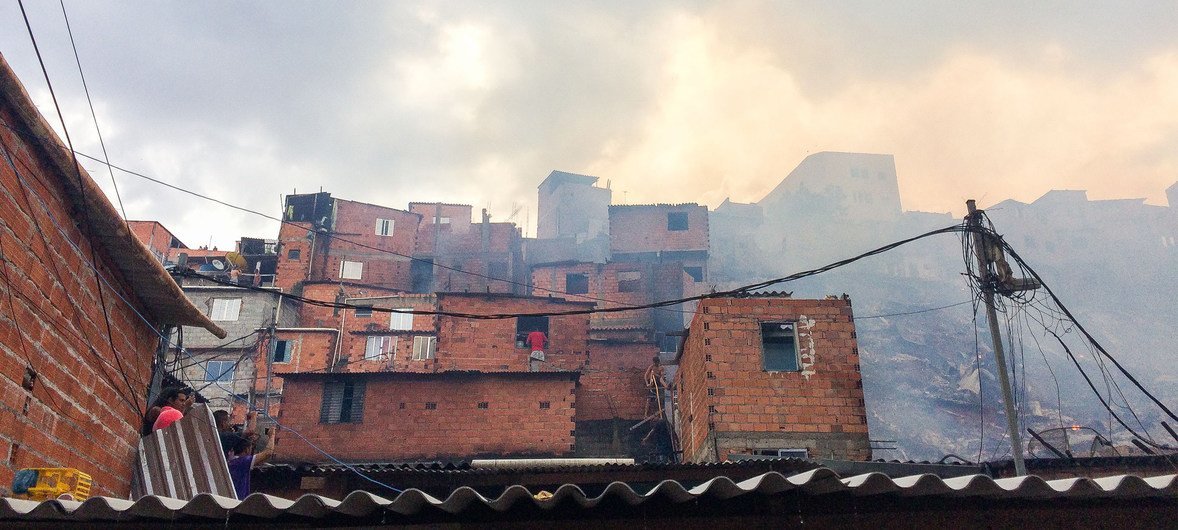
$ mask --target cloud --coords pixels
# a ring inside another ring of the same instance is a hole
[[[617,201],[756,201],[812,151],[839,150],[895,153],[906,209],[957,210],[967,194],[988,203],[1010,196],[1027,201],[1052,188],[1089,188],[1093,197],[1143,196],[1156,203],[1178,173],[1176,38],[1174,14],[1158,6],[1136,14],[1120,9],[1017,9],[826,3],[801,7],[742,0],[718,6],[692,2],[518,4],[477,2],[355,3],[324,10],[318,3],[224,4],[66,5],[113,162],[189,188],[277,215],[279,193],[325,189],[341,197],[403,207],[410,201],[468,202],[504,220],[515,204],[534,208],[535,186],[553,169],[595,174],[612,181]],[[240,235],[273,236],[274,228],[262,221],[117,174],[130,217],[159,219],[188,240],[228,246]],[[34,4],[30,15],[74,137],[89,154],[99,154],[57,5]],[[34,95],[45,89],[18,12],[0,3],[0,48]],[[105,187],[105,171],[91,171]]]
[[[780,55],[760,45],[732,46],[725,29],[700,16],[683,15],[663,27],[667,59],[660,68],[663,95],[641,120],[642,136],[633,146],[614,145],[590,167],[595,174],[613,176],[616,190],[626,189],[629,202],[698,200],[714,205],[728,195],[739,201],[758,201],[809,152],[826,150],[895,153],[906,209],[957,212],[966,196],[999,200],[1008,196],[1030,201],[1052,188],[1090,189],[1095,198],[1145,197],[1164,204],[1163,191],[1178,175],[1178,52],[1159,53],[1093,79],[1077,58],[1058,44],[1047,45],[1018,61],[964,46],[947,51],[941,59],[902,79],[868,79],[846,82],[837,90],[818,94],[807,91],[799,81],[804,69],[780,61]]]

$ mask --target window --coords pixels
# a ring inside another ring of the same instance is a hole
[[[394,226],[394,220],[388,219],[381,219],[377,218],[375,226],[375,235],[384,236],[389,236],[393,234]]]
[[[362,279],[363,264],[362,262],[345,261],[340,261],[339,279]]]
[[[293,349],[293,342],[288,340],[275,340],[272,361],[276,363],[285,363],[290,362]]]
[[[369,336],[367,339],[364,360],[378,360],[395,358],[395,353],[397,342],[397,337],[393,336]]]
[[[290,260],[296,260],[296,261],[301,259],[301,249],[289,249],[287,257]]]
[[[538,316],[521,316],[516,318],[516,348],[522,348],[526,347],[526,343],[527,335],[534,331],[539,331],[547,335],[549,331],[549,322],[548,317]]]
[[[588,293],[589,280],[587,274],[566,274],[566,293],[571,294],[584,294]]]
[[[211,360],[206,363],[206,368],[205,381],[214,382],[212,381],[223,382],[232,381],[235,361],[221,360]]]
[[[618,282],[618,288],[619,292],[637,292],[641,290],[642,286],[642,275],[640,271],[622,271],[617,274]]]
[[[451,222],[451,217],[445,216],[440,216],[442,217],[431,218],[431,220],[436,219],[437,224],[450,224]]]
[[[242,301],[239,297],[233,299],[213,299],[211,304],[210,319],[214,321],[238,321]]]
[[[697,266],[687,266],[682,269],[687,274],[692,278],[694,282],[704,282],[704,276],[703,267]]]
[[[795,331],[795,326],[793,322],[769,322],[761,324],[763,355],[762,362],[764,371],[800,371],[800,366],[797,351],[797,343]]]
[[[430,336],[415,336],[413,346],[413,360],[425,360],[435,358],[436,350],[436,337]]]
[[[409,313],[399,313],[395,312],[390,314],[390,319],[389,330],[413,330],[413,314]],[[413,308],[407,307],[393,309],[396,311],[411,311]]]
[[[669,212],[667,215],[667,230],[672,231],[683,231],[688,230],[689,225],[688,220],[688,212]]]
[[[320,423],[332,424],[337,423],[361,423],[363,415],[365,385],[364,381],[330,381],[324,383],[320,419]]]
[[[355,317],[372,317],[372,307],[369,305],[365,305],[357,304],[358,306],[355,310]]]

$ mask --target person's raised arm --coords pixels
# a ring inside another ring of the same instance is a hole
[[[275,429],[272,428],[269,433],[267,440],[266,449],[254,455],[252,466],[255,467],[260,465],[273,457],[276,453],[274,439],[275,433]]]

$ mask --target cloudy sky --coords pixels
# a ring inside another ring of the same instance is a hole
[[[610,179],[616,202],[757,201],[809,153],[828,150],[893,153],[905,209],[959,213],[964,198],[975,197],[984,205],[1011,197],[1029,202],[1051,188],[1089,189],[1091,198],[1141,197],[1165,205],[1164,189],[1178,179],[1178,6],[1172,2],[785,2],[432,2],[322,3],[166,2],[118,3],[65,1],[111,162],[236,204],[278,214],[281,194],[324,190],[336,196],[404,208],[408,201],[464,202],[487,208],[501,221],[520,205],[517,221],[535,220],[535,187],[553,168]],[[187,243],[229,246],[240,235],[274,237],[276,224],[115,172],[129,218],[162,220]],[[96,157],[100,152],[60,7],[56,1],[26,0],[30,19],[77,148]],[[51,100],[15,0],[0,1],[0,50],[53,123]],[[86,165],[108,191],[111,177],[101,165]]]

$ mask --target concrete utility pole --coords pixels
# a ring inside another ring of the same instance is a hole
[[[994,284],[990,270],[990,260],[988,252],[987,237],[982,233],[981,212],[977,210],[975,200],[971,199],[967,201],[967,220],[970,227],[977,230],[972,233],[973,244],[980,271],[979,280],[986,307],[986,313],[996,361],[998,368],[999,380],[1002,392],[1008,432],[1011,441],[1013,458],[1017,477],[1026,475],[1026,469],[1023,457],[1023,449],[1018,427],[1018,420],[1014,407],[1013,398],[994,302]]]

